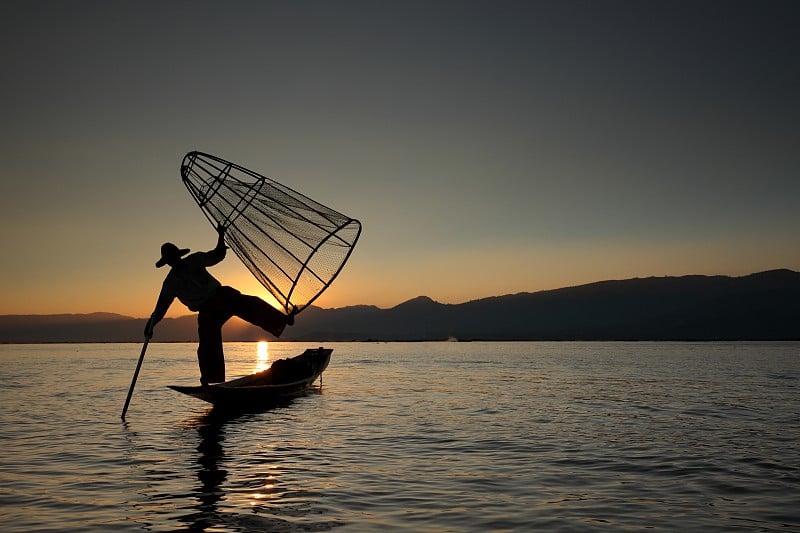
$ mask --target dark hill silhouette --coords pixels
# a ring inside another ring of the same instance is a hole
[[[602,282],[553,290],[493,297],[453,305],[438,303],[423,295],[386,310],[371,306],[355,306],[336,309],[309,308],[300,315],[295,326],[287,329],[282,339],[315,342],[345,340],[442,340],[453,337],[465,340],[800,340],[800,273],[789,270],[775,270],[739,277],[715,276],[654,277]],[[106,313],[88,315],[0,316],[0,342],[141,342],[145,320]],[[154,341],[196,341],[196,317],[190,316],[163,320],[156,330]],[[270,338],[266,333],[241,321],[233,320],[225,327],[224,338],[228,341],[251,341]]]
[[[325,310],[312,316],[308,312],[288,334],[301,340],[442,340],[447,338],[497,340],[675,340],[800,339],[800,273],[787,270],[776,270],[737,278],[718,276],[655,277],[617,281],[605,281],[569,288],[488,298],[455,305],[440,304],[422,296],[386,310],[373,309],[359,317],[338,315],[342,310]]]

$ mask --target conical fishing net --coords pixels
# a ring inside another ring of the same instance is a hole
[[[183,159],[181,173],[184,184],[211,223],[227,227],[226,242],[251,272],[275,298],[287,313],[294,307],[300,312],[316,299],[334,280],[351,254],[361,232],[360,222],[325,206],[279,183],[240,166],[211,155],[199,152],[190,152]]]

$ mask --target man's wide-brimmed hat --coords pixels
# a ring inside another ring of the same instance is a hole
[[[189,253],[190,249],[179,249],[174,243],[166,242],[161,247],[161,257],[155,264],[158,269],[172,260],[177,259]]]

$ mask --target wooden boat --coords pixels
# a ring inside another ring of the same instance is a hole
[[[191,386],[169,385],[171,389],[213,404],[220,407],[237,408],[255,407],[279,403],[283,400],[302,394],[320,377],[329,364],[332,349],[321,348],[309,349],[294,358],[276,360],[269,369],[255,374],[208,386]]]

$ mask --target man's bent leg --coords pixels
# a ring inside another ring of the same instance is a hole
[[[253,324],[258,326],[277,337],[279,337],[287,324],[288,317],[258,297],[247,295],[239,293],[235,299],[234,314],[239,317]]]
[[[199,343],[197,352],[202,384],[225,382],[225,366],[221,330],[223,322],[215,313],[205,313],[201,311],[198,315],[198,325]]]

